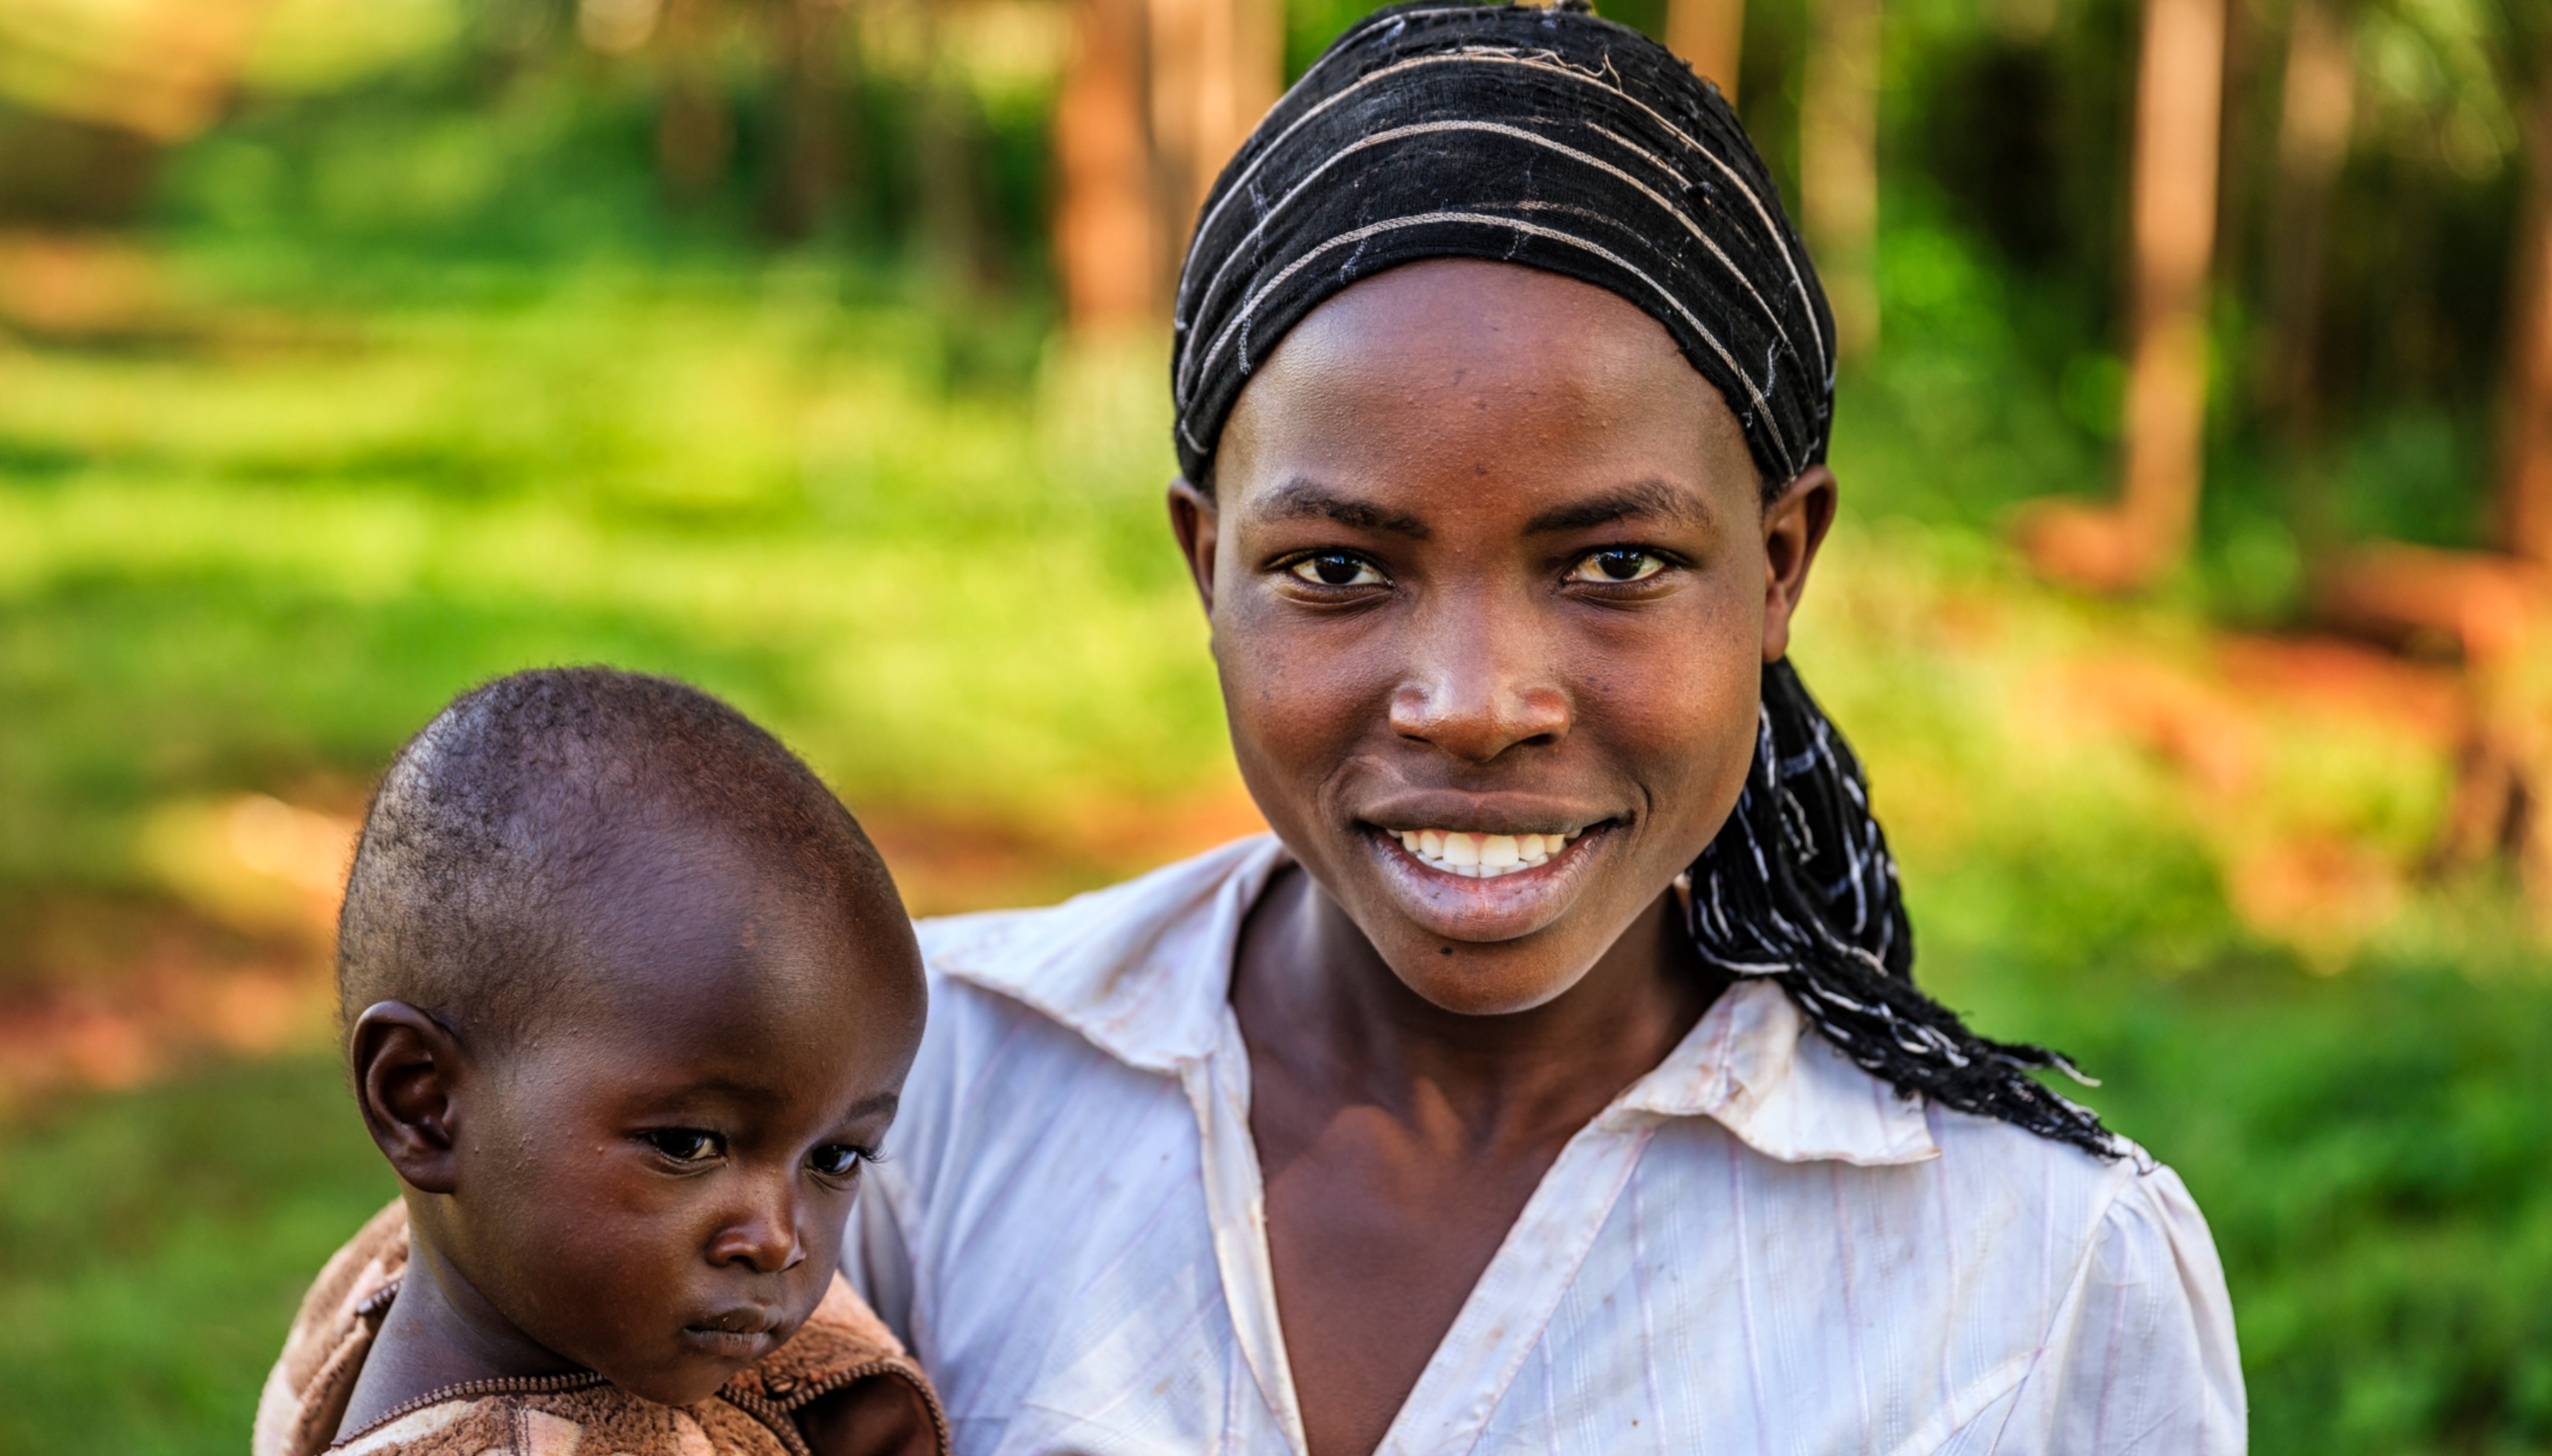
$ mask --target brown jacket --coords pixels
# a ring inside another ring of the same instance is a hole
[[[673,1408],[624,1394],[593,1373],[484,1381],[437,1392],[401,1405],[339,1445],[333,1440],[374,1335],[395,1295],[409,1255],[404,1205],[393,1201],[328,1262],[306,1297],[261,1398],[253,1438],[253,1456],[808,1456],[790,1413],[819,1397],[871,1378],[901,1379],[912,1386],[928,1411],[942,1456],[949,1451],[947,1423],[931,1385],[894,1336],[838,1275],[823,1301],[793,1339],[698,1404]]]

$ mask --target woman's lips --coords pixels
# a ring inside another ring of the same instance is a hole
[[[1427,854],[1427,829],[1398,830],[1367,826],[1365,836],[1376,865],[1401,909],[1430,935],[1478,943],[1504,942],[1544,928],[1574,903],[1611,838],[1617,821],[1603,820],[1536,835],[1542,859],[1528,860],[1522,832],[1507,837],[1466,830],[1464,839],[1480,841],[1476,846],[1455,842],[1448,831],[1435,830],[1442,849]],[[1491,847],[1492,838],[1514,838],[1516,863],[1487,865],[1486,859],[1505,859],[1504,846]],[[1450,865],[1447,847],[1457,856],[1475,847],[1483,854],[1481,866]],[[1404,832],[1420,839],[1413,849],[1400,837]]]

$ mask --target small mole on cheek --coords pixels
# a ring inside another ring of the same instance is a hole
[[[1448,957],[1453,954],[1451,946],[1439,947],[1439,955]]]

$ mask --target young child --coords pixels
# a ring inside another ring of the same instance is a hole
[[[948,1428],[928,1381],[835,1271],[857,1176],[887,1133],[923,1026],[925,997],[916,945],[889,874],[851,816],[801,762],[729,706],[675,681],[597,669],[525,672],[463,695],[402,749],[372,803],[342,909],[339,987],[357,1103],[402,1194],[325,1267],[303,1304],[260,1404],[255,1456],[786,1456],[946,1452]]]

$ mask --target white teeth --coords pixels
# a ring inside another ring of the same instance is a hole
[[[1580,828],[1556,833],[1485,834],[1434,829],[1394,831],[1403,848],[1434,870],[1465,878],[1497,878],[1546,864],[1584,831]]]

